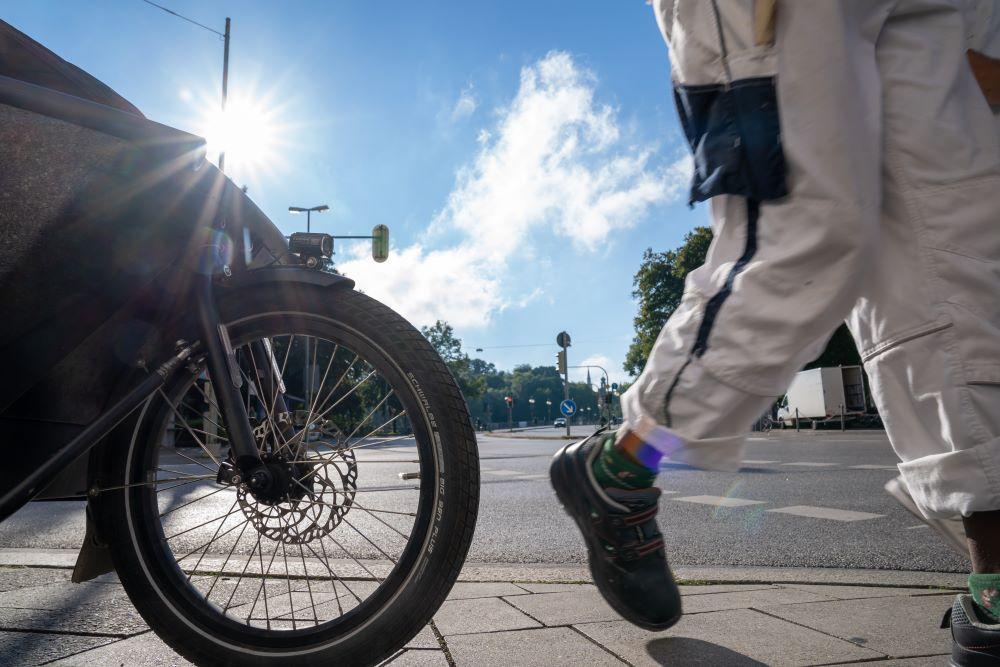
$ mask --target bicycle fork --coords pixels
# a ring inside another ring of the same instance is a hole
[[[206,355],[207,370],[227,429],[232,458],[237,472],[253,491],[265,491],[275,483],[274,476],[261,459],[241,392],[243,381],[241,371],[226,326],[221,320],[216,305],[213,284],[214,269],[220,264],[217,244],[208,244],[203,249],[198,273],[196,295],[198,324]],[[268,353],[267,347],[258,342],[251,345],[251,354],[264,356],[270,383],[274,388],[275,408],[283,413],[286,409],[281,385],[280,370],[274,367],[273,355]]]

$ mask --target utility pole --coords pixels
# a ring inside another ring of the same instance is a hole
[[[223,114],[223,122],[225,122],[224,114],[226,109],[228,92],[228,78],[230,43],[230,32],[231,20],[229,16],[225,20],[225,26],[224,33],[221,33],[216,30],[149,0],[142,0],[146,3],[190,23],[222,37],[224,44],[222,86],[222,99],[221,106]],[[220,149],[218,169],[224,172],[225,162],[225,148],[223,145]]]
[[[230,41],[230,30],[231,22],[230,17],[226,17],[225,22],[225,28],[223,37],[224,45],[223,75],[222,80],[222,102],[221,106],[223,122],[225,122],[225,115],[227,103],[228,91],[228,77],[229,63]],[[225,146],[220,147],[219,162],[218,168],[223,172],[225,171]]]
[[[563,331],[557,335],[556,343],[563,349],[559,352],[558,359],[559,366],[558,370],[563,373],[564,387],[564,400],[569,400],[568,362],[567,359],[567,350],[571,343],[570,335],[567,332]],[[571,426],[570,428],[571,416],[566,419],[566,435],[568,438],[571,434]]]

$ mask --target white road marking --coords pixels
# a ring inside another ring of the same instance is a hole
[[[897,467],[893,465],[886,465],[866,464],[861,465],[849,466],[853,469],[866,470],[889,470],[898,471]]]
[[[778,461],[768,460],[743,460],[741,463],[751,465],[764,465],[769,464],[778,463]]]
[[[673,499],[679,501],[710,505],[720,507],[740,507],[752,505],[765,504],[765,501],[760,501],[729,497],[704,495],[683,497]]]
[[[484,469],[482,472],[494,475],[503,476],[519,476],[525,474],[521,471],[519,471],[500,469],[494,470],[490,469]]]
[[[916,525],[908,527],[907,526],[907,530],[930,528],[932,526],[925,524],[918,524],[920,525]]]
[[[832,508],[808,506],[801,505],[767,510],[769,512],[780,513],[813,518],[834,520],[844,522],[849,522],[879,518],[885,515]]]
[[[780,465],[787,466],[818,467],[830,467],[839,465],[835,463],[821,462],[791,462],[782,464]]]

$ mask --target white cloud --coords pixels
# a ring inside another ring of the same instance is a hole
[[[495,126],[479,131],[477,155],[456,174],[456,183],[441,211],[435,217],[425,240],[408,247],[393,250],[388,261],[379,266],[359,257],[341,264],[340,269],[357,280],[360,287],[390,305],[420,326],[442,318],[459,327],[483,327],[503,308],[520,306],[542,295],[536,290],[527,294],[512,293],[511,280],[505,280],[513,254],[537,253],[538,241],[553,235],[568,237],[579,252],[594,252],[615,232],[635,225],[654,204],[680,197],[690,173],[690,162],[683,159],[665,167],[653,166],[654,146],[623,146],[616,109],[595,100],[596,77],[563,52],[553,52],[521,71],[519,91],[509,105],[498,110]],[[470,88],[463,92],[453,112],[476,109]],[[445,247],[430,247],[446,238]]]
[[[453,108],[450,115],[452,121],[457,121],[471,116],[479,106],[473,92],[473,86],[470,84],[461,91],[460,95]]]

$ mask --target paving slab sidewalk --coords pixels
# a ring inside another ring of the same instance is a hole
[[[955,591],[922,583],[934,579],[929,573],[919,585],[897,586],[900,576],[887,576],[884,584],[867,577],[798,576],[776,571],[777,584],[762,579],[768,571],[758,567],[750,584],[736,572],[717,572],[714,582],[682,585],[686,615],[676,627],[657,633],[641,630],[623,621],[606,605],[592,584],[533,578],[539,570],[526,566],[520,579],[515,568],[504,569],[509,581],[460,581],[430,624],[385,664],[393,667],[467,665],[499,666],[562,665],[792,665],[871,664],[915,667],[946,664],[951,641],[948,632],[937,627]],[[80,586],[69,582],[70,570],[62,567],[0,566],[0,665],[189,665],[162,643],[135,612],[113,574]],[[943,574],[939,580],[949,586],[953,579]]]

